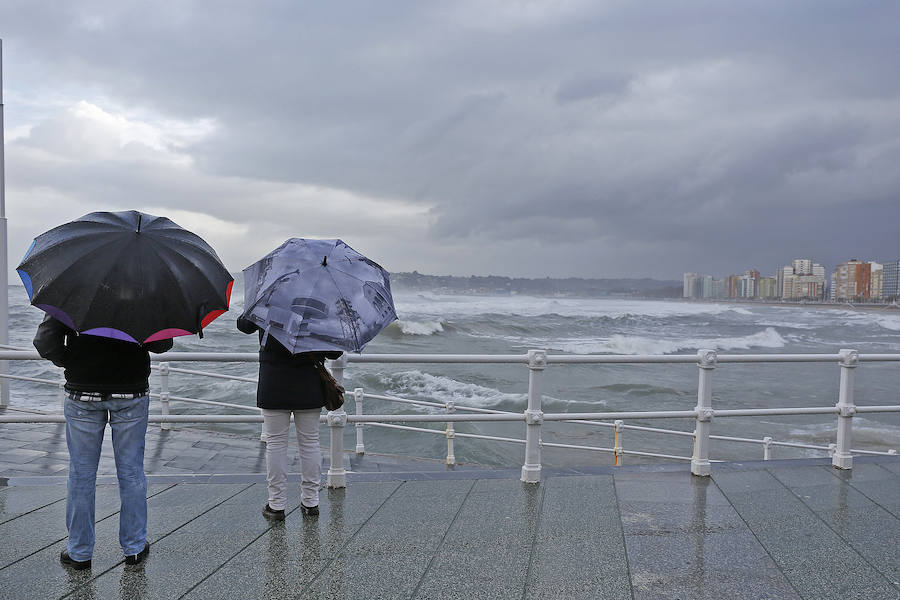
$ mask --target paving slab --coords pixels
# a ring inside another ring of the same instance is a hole
[[[619,506],[635,598],[722,598],[733,596],[736,590],[743,588],[745,594],[755,598],[801,598],[722,493],[709,478],[698,478],[680,473],[671,473],[645,481],[630,474],[616,475],[616,486],[620,499]]]
[[[631,584],[613,475],[575,477],[551,477],[545,482],[537,536],[535,540],[525,598],[533,599],[558,598],[597,600],[626,598],[630,596]]]
[[[809,507],[776,477],[767,471],[757,471],[748,478],[737,472],[714,474],[712,478],[793,586],[803,597],[821,599],[838,598],[892,597],[859,595],[880,593],[884,589],[891,593],[898,592],[881,573],[833,530]],[[748,481],[763,488],[762,493],[748,491]],[[761,502],[761,493],[766,496]]]
[[[211,600],[227,597],[268,598],[288,598],[298,594],[328,568],[343,569],[352,563],[335,559],[363,524],[370,520],[375,513],[400,486],[400,482],[373,482],[354,485],[353,493],[348,494],[346,489],[328,490],[320,494],[320,517],[304,517],[297,509],[299,502],[296,498],[288,508],[286,521],[272,524],[271,529],[240,552],[231,557],[215,572],[210,575],[187,594],[186,598]],[[256,501],[261,506],[264,496]]]
[[[75,571],[63,568],[58,561],[59,555],[66,547],[64,539],[27,556],[0,571],[0,580],[5,600],[45,598],[57,598],[76,592],[78,596],[88,597],[95,578],[123,563],[122,551],[118,543],[118,518],[107,518],[97,523],[95,531],[96,540],[91,570]],[[203,486],[192,487],[172,486],[148,499],[148,538],[152,543],[164,537],[249,486],[245,484],[232,484],[228,485],[208,484]],[[190,562],[190,555],[182,555],[181,560]],[[97,594],[94,586],[94,598],[102,598]]]
[[[56,486],[26,486],[18,487],[11,492],[9,487],[0,487],[0,525],[18,517],[53,503],[66,497],[66,486],[54,485]]]
[[[224,560],[237,554],[264,534],[272,526],[260,514],[258,518],[250,518],[261,506],[260,498],[265,498],[265,484],[255,484],[240,491],[153,543],[150,556],[140,570],[133,570],[121,563],[91,582],[98,598],[112,598],[124,588],[127,597],[139,597],[149,599],[179,598],[219,568]],[[139,577],[134,576],[133,571],[140,571]]]
[[[522,597],[530,566],[543,493],[540,487],[515,480],[482,480],[476,480],[434,557],[432,563],[412,597],[417,598],[435,598],[448,593],[457,598],[499,598]]]

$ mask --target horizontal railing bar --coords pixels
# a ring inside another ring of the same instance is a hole
[[[883,451],[859,450],[855,449],[851,449],[850,452],[852,453],[868,455],[877,455],[894,456],[897,454],[891,452]]]
[[[788,442],[781,442],[772,440],[771,445],[775,446],[788,447],[806,449],[813,449],[817,450],[826,451],[830,450],[831,447],[808,444]]]
[[[165,415],[152,414],[147,418],[150,423],[258,423],[264,422],[261,414],[257,415]],[[61,414],[44,414],[8,415],[0,414],[0,423],[66,423],[65,416]]]
[[[443,409],[446,405],[442,403],[409,399],[403,398],[368,394],[364,394],[364,399],[372,399],[395,402],[403,404],[407,404],[433,407]],[[347,394],[352,396],[352,391],[348,391]]]
[[[900,354],[859,354],[859,360],[867,362],[888,361],[896,361],[900,360]]]
[[[493,441],[507,442],[511,443],[524,444],[527,442],[523,439],[494,436],[490,436],[479,434],[474,434],[454,432],[455,437],[460,437]]]
[[[726,441],[745,443],[752,443],[765,444],[764,440],[748,438],[736,437],[730,436],[710,435],[710,439],[714,439]]]
[[[649,457],[673,459],[678,460],[688,461],[692,460],[692,457],[687,457],[647,452],[626,450],[622,450],[622,453],[626,455],[632,455]],[[724,462],[719,460],[710,460],[711,463]]]
[[[233,380],[251,383],[258,383],[258,379],[248,377],[216,373],[177,368],[169,366],[169,371],[173,373],[178,373],[210,377],[215,378]],[[158,366],[154,365],[153,368],[158,370]]]
[[[169,398],[170,401],[178,401],[190,403],[209,405],[219,406],[247,410],[260,411],[259,407],[253,406],[241,405],[237,404],[220,402],[174,396],[170,395]],[[154,398],[161,398],[161,395],[157,393],[151,393],[150,396]]]
[[[524,444],[525,440],[513,438],[509,438],[477,434],[473,434],[454,432],[454,437],[460,437],[485,440],[518,443]],[[446,431],[439,429],[428,429],[411,427],[388,424],[380,423],[371,423],[366,426],[374,426],[386,428],[425,432],[443,435],[446,435]]]
[[[541,442],[541,447],[552,448],[556,448],[571,449],[593,451],[598,451],[614,453],[616,449],[612,448],[593,447],[591,446],[574,445],[545,442]]]
[[[528,360],[527,354],[507,355],[476,355],[407,354],[351,354],[346,355],[349,363],[376,363],[380,364],[415,363],[461,363],[484,364],[526,364]]]
[[[348,362],[365,364],[370,363],[386,364],[411,363],[527,364],[528,356],[524,354],[508,355],[474,355],[406,354],[347,354]],[[547,362],[559,364],[636,364],[647,363],[696,364],[697,355],[683,355],[547,355]],[[756,363],[832,362],[840,360],[840,354],[756,354],[736,355],[718,354],[717,363]],[[164,354],[151,354],[151,362],[259,362],[258,353],[231,353],[169,352]],[[0,350],[0,360],[36,360],[41,358],[35,350]],[[859,361],[887,362],[900,361],[900,354],[859,354]]]
[[[442,436],[446,435],[445,429],[431,429],[418,427],[414,427],[382,423],[368,423],[367,425],[385,428],[419,432],[426,433],[437,434]]]
[[[364,393],[364,399],[371,399],[387,401],[436,407],[436,408],[446,408],[446,403],[424,401],[374,394]],[[502,411],[465,406],[455,405],[455,409],[488,414],[516,414],[506,411]]]
[[[827,363],[840,361],[841,357],[840,354],[835,353],[833,354],[744,354],[736,355],[718,354],[716,358],[716,362],[721,363],[786,363],[809,362],[823,362]]]
[[[607,420],[612,419],[616,420],[633,419],[677,418],[696,418],[696,410],[684,410],[682,411],[619,412],[601,413],[546,413],[542,416],[544,421],[590,420],[602,419]]]
[[[635,430],[659,433],[678,435],[693,437],[695,432],[691,432],[676,430],[667,430],[667,429],[627,425],[623,424],[622,426],[624,429]]]
[[[856,412],[859,413],[887,412],[900,412],[900,405],[892,405],[870,406],[862,406],[856,405]]]
[[[51,380],[21,376],[6,374],[0,374],[0,378],[10,379],[38,383],[46,384],[50,385],[61,386],[65,384],[65,380]]]
[[[794,415],[817,414],[836,414],[839,410],[834,406],[828,407],[801,407],[785,408],[763,409],[736,409],[714,410],[712,414],[716,417],[764,416],[776,416],[780,415],[785,416]]]
[[[547,364],[653,364],[658,363],[681,364],[696,364],[698,359],[696,354],[688,355],[559,355],[547,354]]]
[[[362,415],[348,414],[347,420],[354,423],[385,422],[512,422],[524,420],[524,415],[520,413],[512,413],[508,414],[485,415],[453,414],[420,414],[416,415],[404,414],[384,414],[374,415],[366,414]]]

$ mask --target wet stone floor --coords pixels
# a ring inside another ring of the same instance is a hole
[[[346,489],[322,490],[319,517],[304,517],[299,510],[297,476],[292,476],[287,520],[271,524],[260,515],[266,496],[259,441],[191,433],[163,432],[171,454],[152,462],[153,434],[148,437],[149,507],[150,557],[139,567],[125,566],[118,543],[118,493],[110,470],[101,470],[97,493],[95,550],[92,569],[78,572],[62,568],[57,558],[65,546],[65,468],[54,469],[66,451],[52,446],[55,425],[0,425],[0,598],[92,598],[389,598],[792,599],[900,599],[900,458],[856,458],[852,471],[835,471],[825,459],[715,464],[711,478],[692,477],[686,465],[545,470],[541,485],[521,484],[516,470],[458,469],[450,471],[438,464],[374,456],[344,461],[350,472]],[[230,452],[244,451],[228,470],[212,468]]]

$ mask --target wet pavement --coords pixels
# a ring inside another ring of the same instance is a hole
[[[292,475],[287,520],[272,524],[259,514],[265,501],[264,446],[259,440],[192,430],[161,431],[150,427],[147,450],[150,558],[138,567],[125,566],[117,541],[118,498],[110,449],[105,448],[97,499],[97,542],[91,570],[74,572],[59,566],[58,555],[65,547],[65,445],[61,425],[0,424],[0,596],[6,598],[422,598],[851,599],[900,598],[900,457],[857,457],[851,472],[834,470],[827,459],[714,464],[711,478],[691,477],[686,464],[545,470],[540,486],[520,483],[517,469],[446,468],[439,462],[370,455],[347,455],[348,488],[322,491],[319,517],[304,517],[298,509],[297,475]]]

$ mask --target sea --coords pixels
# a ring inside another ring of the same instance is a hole
[[[701,348],[732,354],[801,353],[835,353],[843,347],[866,353],[900,353],[900,310],[801,305],[753,304],[606,297],[590,298],[447,294],[436,291],[393,291],[399,320],[387,327],[362,352],[383,354],[523,354],[530,349],[543,349],[553,354],[694,354]],[[691,410],[697,402],[698,369],[695,364],[549,365],[543,374],[544,412]],[[527,405],[528,369],[523,365],[350,364],[345,373],[345,387],[380,395],[521,413]],[[840,368],[837,363],[720,364],[712,375],[714,409],[829,406],[837,403]],[[834,439],[837,418],[830,415],[713,419],[712,434],[828,446]],[[234,324],[244,305],[238,275],[230,311],[211,323],[202,336],[176,337],[174,351],[256,352],[257,336],[240,334]],[[364,432],[367,452],[444,459],[448,445],[443,435],[366,426]],[[170,377],[171,395],[255,406],[255,384],[173,373]],[[856,371],[856,404],[900,404],[900,362],[863,364]],[[523,464],[523,444],[456,437],[456,462],[512,468]],[[853,448],[868,450],[900,449],[900,413],[860,415],[853,420]],[[611,427],[546,422],[541,435],[544,442],[609,448],[615,444]],[[23,287],[10,285],[10,345],[28,349],[43,313],[29,304]],[[621,439],[624,450],[691,456],[691,437],[625,430]],[[11,405],[58,413],[62,392],[59,387],[15,381],[11,383]],[[557,467],[613,464],[611,453],[543,447],[542,464]],[[722,460],[760,460],[764,456],[761,445],[712,440],[710,458]],[[456,432],[524,439],[523,423],[456,423]],[[62,371],[46,361],[12,361],[11,374],[60,380]],[[256,363],[181,363],[182,368],[256,377]],[[439,410],[366,398],[365,413],[435,413]],[[691,432],[695,423],[689,419],[636,419],[625,424]],[[241,414],[240,410],[172,401],[172,414]],[[240,435],[259,435],[260,424],[199,424],[181,426]],[[773,449],[773,458],[822,457],[823,451],[782,447]],[[638,464],[666,460],[625,455],[623,463]],[[355,428],[346,428],[345,449],[355,447]],[[159,391],[158,373],[151,376],[151,391]],[[423,428],[443,430],[444,423],[422,424]],[[327,428],[322,426],[323,444],[328,445]],[[150,412],[161,412],[154,400]]]

